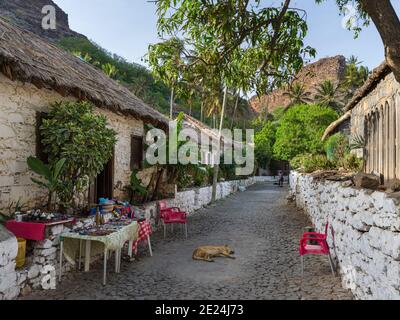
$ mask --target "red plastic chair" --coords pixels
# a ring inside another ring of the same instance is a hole
[[[166,226],[171,225],[173,232],[173,228],[174,224],[178,224],[179,225],[184,226],[185,237],[187,238],[188,231],[187,226],[187,222],[188,222],[187,218],[188,214],[187,213],[180,210],[180,208],[176,207],[167,207],[167,202],[165,201],[161,201],[159,202],[160,214],[160,218],[163,223],[164,231],[164,239],[166,238],[166,234],[167,230]]]
[[[299,250],[301,258],[302,276],[304,276],[304,255],[326,255],[328,256],[332,272],[335,277],[335,272],[332,258],[330,254],[330,250],[327,241],[328,231],[329,225],[327,222],[325,229],[325,234],[318,233],[314,232],[308,232],[303,234],[300,241],[300,246]],[[310,244],[310,241],[312,241],[317,244]]]

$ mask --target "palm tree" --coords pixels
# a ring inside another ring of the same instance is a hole
[[[363,62],[359,62],[357,57],[353,56],[346,60],[346,67],[345,78],[343,84],[344,89],[348,92],[349,96],[352,96],[355,90],[362,86],[368,78],[370,74],[370,70],[364,66],[358,66]]]
[[[304,86],[299,83],[295,83],[294,85],[290,86],[288,91],[284,92],[284,95],[289,97],[291,101],[290,105],[287,107],[289,108],[292,106],[299,104],[307,104],[312,101],[311,100],[310,96],[310,92],[306,91],[304,87]]]
[[[343,105],[338,95],[340,91],[339,90],[339,86],[335,86],[330,80],[326,80],[317,87],[317,92],[314,99],[318,104],[329,107],[338,112],[338,113],[342,113]]]

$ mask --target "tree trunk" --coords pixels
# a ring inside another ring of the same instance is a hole
[[[51,214],[51,212],[53,209],[52,205],[53,199],[53,192],[49,192],[47,205],[47,209]]]
[[[221,143],[221,137],[222,133],[224,116],[225,112],[227,96],[227,87],[225,87],[224,94],[223,103],[222,107],[220,124],[218,138],[218,155],[220,155]],[[218,163],[214,165],[213,179],[212,194],[212,203],[215,203],[216,199],[217,185],[218,183],[219,165]],[[216,161],[219,162],[219,159]]]
[[[170,118],[172,121],[173,117],[173,111],[174,95],[174,88],[172,88],[171,91],[170,107]]]
[[[379,32],[384,44],[386,61],[393,72],[397,81],[400,82],[400,21],[390,1],[391,0],[360,0],[363,9],[371,18]]]
[[[203,122],[203,110],[204,106],[203,97],[202,96],[201,107],[200,113],[201,111],[200,117],[200,121]]]
[[[235,117],[236,116],[236,112],[238,107],[239,99],[239,94],[238,92],[236,99],[236,101],[233,114],[232,117],[231,130],[233,130]]]

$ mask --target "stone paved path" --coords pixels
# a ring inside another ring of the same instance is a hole
[[[68,275],[55,291],[42,292],[36,293],[27,299],[225,299],[352,299],[351,294],[342,288],[340,278],[332,277],[327,257],[307,257],[304,281],[301,277],[299,256],[297,250],[299,238],[304,230],[310,223],[304,214],[286,201],[287,190],[267,183],[252,186],[248,191],[234,195],[220,202],[216,206],[203,209],[190,219],[189,240],[184,240],[180,232],[164,241],[160,231],[153,236],[154,257],[150,258],[143,247],[142,260],[130,263],[123,262],[120,274],[109,273],[107,287],[101,285],[102,265],[94,265],[90,273],[73,273]],[[227,244],[234,248],[237,260],[219,258],[215,263],[193,261],[191,257],[194,248],[203,245],[222,245]],[[112,270],[112,260],[108,269]]]

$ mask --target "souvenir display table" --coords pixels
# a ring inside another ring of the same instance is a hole
[[[151,224],[147,221],[140,221],[139,224],[139,235],[137,240],[133,243],[133,247],[132,250],[135,251],[135,255],[137,254],[137,250],[139,243],[143,241],[147,241],[149,249],[150,255],[151,257],[152,255],[153,257],[151,244],[150,237],[153,231],[152,230]]]
[[[124,244],[129,241],[128,252],[129,256],[132,257],[132,250],[134,242],[138,239],[139,227],[138,222],[130,220],[112,221],[106,224],[100,226],[87,229],[76,230],[72,232],[65,233],[60,236],[60,271],[59,276],[61,282],[63,258],[65,257],[70,263],[75,264],[76,255],[78,254],[78,268],[80,268],[82,256],[82,249],[83,241],[85,244],[85,251],[84,255],[85,263],[85,272],[89,271],[91,257],[103,254],[104,256],[103,284],[106,285],[107,260],[110,252],[115,251],[115,270],[117,273],[120,271],[121,253]]]

